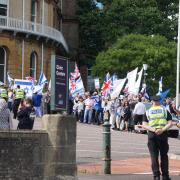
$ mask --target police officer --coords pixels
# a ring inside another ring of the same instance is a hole
[[[152,106],[146,113],[143,118],[143,125],[139,125],[139,127],[141,127],[147,130],[148,130],[148,146],[151,158],[152,168],[153,173],[154,177],[154,180],[160,180],[160,174],[159,162],[158,157],[160,152],[161,160],[161,165],[162,179],[165,180],[170,180],[169,173],[169,169],[168,150],[169,150],[168,139],[167,131],[172,125],[172,118],[169,112],[164,107],[160,105],[160,96],[154,96],[151,98],[152,102]]]
[[[7,89],[6,91],[5,87],[2,87],[0,90],[0,97],[6,100],[7,101],[8,94],[7,93]]]
[[[25,95],[24,90],[19,87],[21,86],[17,85],[17,87],[14,92],[14,102],[13,107],[14,119],[16,119],[17,115],[18,108],[22,99],[24,99]]]

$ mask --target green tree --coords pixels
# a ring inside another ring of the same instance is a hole
[[[177,25],[178,1],[176,0],[171,1],[169,0],[166,1],[162,0],[115,0],[111,2],[106,0],[100,0],[105,6],[105,22],[109,25],[104,27],[104,37],[106,41],[108,46],[115,41],[119,37],[125,34],[135,33],[142,34],[150,35],[157,34],[163,35],[169,39],[174,39],[174,37],[177,37]]]
[[[100,53],[97,57],[95,66],[93,68],[93,73],[98,76],[103,77],[108,70],[111,74],[115,73],[118,74],[120,78],[126,77],[126,73],[131,70],[137,67],[141,68],[144,63],[148,64],[149,68],[148,69],[147,83],[150,88],[152,93],[157,93],[158,81],[162,75],[164,78],[163,82],[166,88],[171,88],[173,93],[175,92],[176,67],[176,42],[169,42],[165,37],[157,35],[153,36],[140,35],[136,34],[129,34],[131,35],[126,35],[118,39],[116,43],[110,48],[106,51]]]
[[[104,13],[96,7],[95,1],[91,0],[77,0],[78,10],[77,8],[77,13],[79,20],[79,34],[80,44],[79,55],[80,65],[87,64],[85,65],[92,66],[94,63],[97,55],[104,47],[104,40],[102,37],[102,33],[104,25],[103,26],[104,20],[103,22],[104,17]]]

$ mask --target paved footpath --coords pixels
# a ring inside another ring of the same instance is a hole
[[[147,135],[138,134],[126,132],[112,131],[111,135],[112,143],[112,166],[111,170],[113,175],[109,176],[105,176],[99,175],[102,171],[102,126],[98,126],[82,124],[78,123],[77,128],[77,160],[79,176],[79,180],[107,180],[111,179],[113,180],[120,179],[124,180],[129,179],[137,179],[141,180],[145,179],[147,180],[152,179],[151,166],[147,144]],[[170,175],[173,177],[172,180],[180,179],[180,140],[170,138],[169,141],[170,149],[169,153],[170,161]]]

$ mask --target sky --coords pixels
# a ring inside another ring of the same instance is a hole
[[[98,2],[95,0],[94,1],[96,2],[96,6],[100,9],[103,9],[103,4]]]

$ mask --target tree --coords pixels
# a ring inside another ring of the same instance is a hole
[[[177,21],[178,5],[178,1],[176,0],[171,1],[169,0],[166,1],[162,0],[116,0],[112,1],[102,0],[101,1],[105,6],[105,22],[109,25],[104,27],[104,37],[106,41],[108,46],[115,41],[119,37],[125,34],[136,33],[141,34],[152,35],[159,34],[164,36],[171,40],[177,37]]]
[[[148,64],[149,67],[148,70],[147,84],[148,84],[150,88],[152,93],[157,93],[158,81],[162,75],[164,78],[163,83],[164,81],[165,88],[171,88],[174,94],[175,89],[176,69],[176,42],[169,42],[165,37],[157,35],[153,36],[149,36],[136,34],[129,34],[131,35],[126,35],[118,39],[116,43],[112,45],[112,47],[105,51],[100,53],[99,54],[96,59],[96,63],[93,69],[93,73],[97,76],[104,77],[106,72],[114,73],[118,74],[120,78],[126,77],[126,73],[131,70],[137,67],[141,68],[144,63]]]
[[[102,33],[104,25],[103,24],[104,15],[101,10],[99,10],[96,6],[95,2],[92,0],[77,0],[78,8],[77,12],[79,20],[79,30],[80,48],[79,53],[80,57],[80,65],[87,64],[85,65],[91,66],[93,65],[97,55],[104,47],[104,40],[102,37]]]

